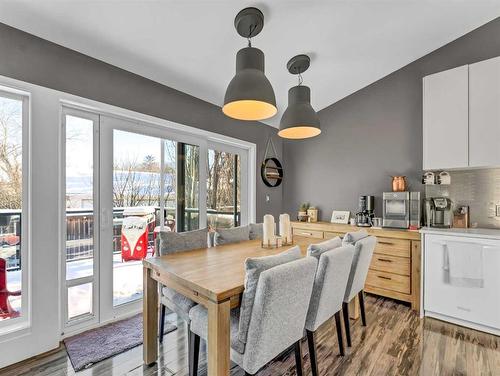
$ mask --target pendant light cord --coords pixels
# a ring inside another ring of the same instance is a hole
[[[249,33],[247,39],[248,43],[248,47],[252,47],[251,40],[253,33],[257,27],[257,25],[250,25],[249,28]]]
[[[298,73],[298,86],[302,85],[303,81],[303,79],[301,73]]]

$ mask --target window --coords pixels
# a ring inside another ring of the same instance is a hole
[[[24,179],[26,160],[24,147],[27,131],[27,98],[0,91],[0,324],[26,315],[26,284],[27,278],[25,264],[26,258],[24,226],[26,222],[26,192]]]

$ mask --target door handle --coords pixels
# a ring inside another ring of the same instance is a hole
[[[112,219],[110,219],[110,211],[107,209],[102,209],[101,212],[100,218],[101,222],[100,226],[102,231],[108,228],[112,222]]]

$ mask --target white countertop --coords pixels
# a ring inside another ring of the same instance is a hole
[[[500,239],[500,229],[473,228],[438,228],[424,227],[420,229],[420,233],[425,234],[432,234],[449,235],[470,237],[485,238]]]

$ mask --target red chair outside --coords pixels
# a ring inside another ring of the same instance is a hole
[[[6,260],[0,257],[0,320],[18,317],[20,313],[12,308],[9,302],[9,296],[20,296],[22,291],[12,291],[12,292],[7,289],[7,281]]]

